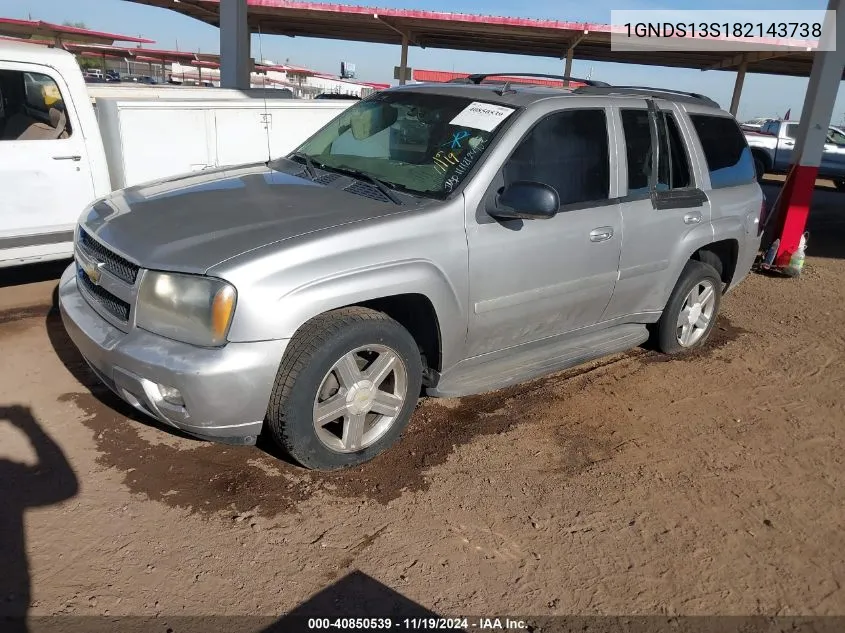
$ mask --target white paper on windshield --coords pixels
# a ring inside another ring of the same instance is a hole
[[[497,105],[481,102],[474,102],[469,105],[450,121],[450,125],[461,126],[491,132],[515,110],[515,109]]]

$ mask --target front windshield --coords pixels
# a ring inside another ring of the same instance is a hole
[[[396,91],[380,93],[353,105],[298,148],[297,152],[309,156],[317,166],[362,172],[398,189],[425,196],[442,198],[458,187],[487,148],[505,120],[514,112],[513,108],[457,97],[415,92]]]

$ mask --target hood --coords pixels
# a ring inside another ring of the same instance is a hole
[[[147,268],[200,273],[227,259],[274,242],[353,222],[372,219],[407,209],[273,170],[263,163],[241,167],[217,169],[143,184],[118,191],[95,204],[82,219],[82,227],[108,245]]]

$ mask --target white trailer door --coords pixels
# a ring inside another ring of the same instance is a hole
[[[274,160],[293,151],[321,128],[355,102],[350,100],[336,101],[324,100],[279,100],[268,103],[268,121],[270,144],[270,155]]]
[[[16,249],[6,254],[16,257],[40,256],[55,250],[59,244],[72,242],[73,227],[82,211],[96,196],[85,142],[73,103],[64,99],[71,93],[62,78],[54,69],[38,65],[0,61],[5,89],[5,123],[0,133],[0,250]],[[49,119],[50,108],[64,109],[67,122],[64,134],[59,135]]]
[[[197,102],[169,103],[162,101],[133,102],[129,101],[116,102],[114,109],[107,100],[102,100],[99,107],[104,108],[101,117],[119,118],[119,138],[110,132],[107,124],[103,133],[107,155],[112,155],[112,178],[117,189],[155,180],[203,170],[214,166],[213,153],[213,114],[205,104]]]
[[[229,166],[270,160],[268,137],[265,121],[266,117],[262,100],[245,101],[236,102],[231,105],[221,105],[215,108],[216,156],[216,166]]]

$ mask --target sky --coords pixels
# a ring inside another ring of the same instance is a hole
[[[84,22],[88,28],[130,35],[138,35],[157,41],[152,47],[217,53],[219,49],[219,32],[217,28],[169,10],[141,5],[123,0],[0,0],[0,17],[41,20],[58,23],[65,21]],[[420,9],[521,17],[610,23],[612,9],[698,9],[704,6],[697,0],[532,0],[372,0],[361,3],[388,8]],[[355,63],[358,78],[365,81],[393,82],[393,68],[399,64],[399,46],[296,37],[252,35],[252,57],[303,66],[324,72],[338,74],[341,60]],[[605,81],[612,84],[643,85],[699,92],[711,97],[727,109],[730,103],[735,77],[735,72],[693,70],[578,61],[576,49],[571,75]],[[563,74],[564,62],[558,59],[422,48],[409,48],[409,67],[425,69],[470,72],[534,72]],[[808,79],[748,73],[745,80],[738,116],[740,120],[761,116],[781,116],[791,109],[791,119],[797,119],[802,107]],[[763,12],[779,9],[796,9],[795,0],[716,0],[705,5],[707,9],[753,10]],[[833,124],[845,121],[845,95],[840,90],[833,116]],[[827,0],[802,0],[800,9],[825,9]],[[356,4],[350,0],[340,0],[347,4]]]

